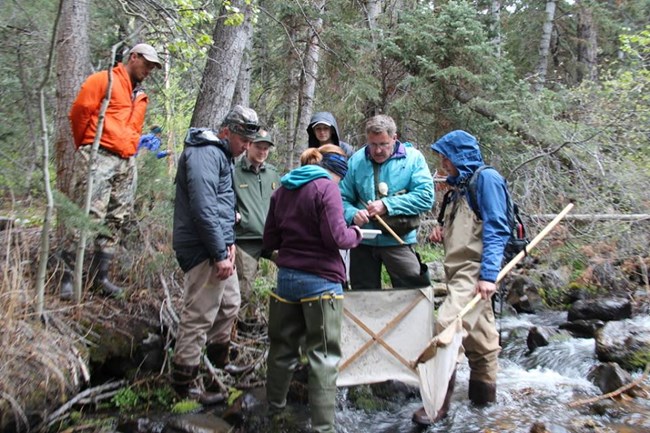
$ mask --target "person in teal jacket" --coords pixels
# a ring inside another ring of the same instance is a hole
[[[397,141],[396,124],[390,116],[378,115],[369,119],[366,124],[367,144],[350,158],[348,174],[340,184],[346,222],[367,229],[383,229],[375,216],[382,218],[397,216],[414,216],[430,210],[434,203],[434,193],[433,180],[424,156],[409,143]],[[417,242],[417,229],[415,228],[401,235],[402,244],[392,235],[383,233],[372,239],[364,239],[361,245],[350,252],[350,283],[353,290],[381,289],[381,269],[383,263],[390,277],[393,287],[421,287],[430,284],[412,245]]]

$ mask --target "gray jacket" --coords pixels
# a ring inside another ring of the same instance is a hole
[[[173,246],[181,269],[186,272],[207,259],[211,259],[217,262],[228,258],[227,247],[235,243],[235,194],[233,188],[233,160],[227,140],[219,140],[214,130],[191,127],[185,140],[185,147],[179,159],[176,180],[176,192],[173,228]]]

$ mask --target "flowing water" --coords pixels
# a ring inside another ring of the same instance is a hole
[[[406,433],[423,431],[441,433],[505,432],[528,433],[535,422],[543,422],[550,433],[610,432],[615,433],[650,433],[650,400],[638,398],[628,402],[609,406],[605,416],[590,412],[587,405],[573,409],[568,407],[571,402],[601,395],[601,391],[586,378],[591,367],[598,364],[595,354],[595,344],[593,339],[569,339],[553,342],[549,346],[538,348],[529,355],[526,344],[527,330],[533,326],[555,326],[565,320],[567,313],[551,313],[543,315],[523,315],[501,319],[499,323],[501,331],[503,349],[501,354],[496,403],[484,409],[472,407],[467,398],[467,386],[469,378],[469,369],[466,361],[459,366],[456,384],[449,417],[440,423],[424,429],[411,422],[411,414],[422,405],[418,399],[402,401],[384,411],[373,413],[352,409],[344,403],[344,409],[337,411],[337,430],[341,433]]]

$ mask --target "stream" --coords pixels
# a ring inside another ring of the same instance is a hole
[[[587,405],[573,409],[568,407],[571,402],[601,395],[601,391],[586,378],[590,368],[598,363],[595,353],[594,339],[570,339],[554,342],[529,354],[526,342],[529,327],[541,325],[554,326],[566,321],[566,312],[552,312],[541,315],[524,315],[504,317],[498,321],[501,332],[503,350],[500,357],[500,370],[497,383],[497,403],[482,409],[471,406],[467,397],[467,389],[469,378],[469,368],[466,361],[459,366],[450,414],[442,423],[424,429],[411,422],[411,414],[422,405],[418,398],[395,403],[395,407],[375,413],[352,409],[343,402],[343,409],[337,411],[337,431],[341,433],[382,433],[441,432],[452,433],[495,432],[528,433],[535,422],[543,422],[550,433],[608,432],[625,433],[650,433],[650,400],[638,398],[622,403],[609,403],[603,400],[604,415],[592,413]]]

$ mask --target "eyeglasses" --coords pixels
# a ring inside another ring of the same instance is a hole
[[[393,147],[395,145],[392,143],[369,143],[369,147],[370,146],[374,148],[377,148],[385,150],[387,150]]]

